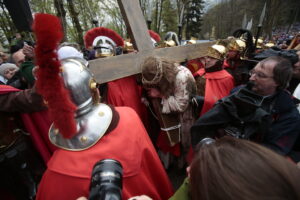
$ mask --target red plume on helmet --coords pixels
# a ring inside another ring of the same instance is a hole
[[[151,38],[152,38],[157,42],[159,42],[161,39],[158,33],[155,32],[151,30],[148,30]]]
[[[39,67],[37,74],[37,80],[36,84],[38,91],[43,97],[47,101],[50,114],[51,118],[53,119],[55,128],[59,129],[60,133],[66,138],[70,138],[76,134],[76,124],[74,118],[76,107],[71,100],[68,90],[64,86],[63,80],[60,75],[60,70],[61,64],[58,59],[57,51],[56,51],[59,44],[63,37],[63,34],[61,24],[59,18],[52,15],[38,13],[40,14],[36,14],[33,23],[33,30],[35,34],[36,38],[36,46],[35,50],[36,58],[36,63]]]
[[[87,48],[91,46],[92,46],[94,39],[99,36],[105,36],[109,38],[115,42],[117,46],[124,46],[124,41],[122,37],[119,34],[112,30],[104,27],[97,27],[92,29],[91,29],[88,31],[86,33],[84,37],[85,47]]]

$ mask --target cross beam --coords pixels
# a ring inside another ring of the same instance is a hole
[[[99,83],[103,83],[139,73],[141,72],[140,66],[146,57],[152,56],[156,56],[177,62],[184,62],[182,61],[198,58],[204,55],[208,47],[212,45],[214,42],[201,43],[190,45],[155,49],[152,44],[151,39],[149,35],[146,23],[139,4],[139,0],[118,0],[118,3],[121,10],[122,16],[124,17],[128,32],[135,48],[139,51],[135,53],[125,54],[107,58],[101,58],[89,61],[89,67],[91,71],[94,75],[95,80]]]

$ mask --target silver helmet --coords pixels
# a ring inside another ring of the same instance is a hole
[[[164,43],[167,48],[168,47],[178,46],[180,44],[178,38],[177,34],[175,32],[169,31],[171,32],[167,32],[166,36],[165,34]]]
[[[75,114],[75,119],[77,128],[77,132],[71,139],[67,139],[52,125],[49,132],[49,136],[52,143],[57,146],[64,149],[76,151],[87,149],[95,144],[104,134],[107,130],[112,120],[112,111],[110,107],[105,104],[99,103],[99,99],[95,98],[97,92],[96,83],[87,67],[89,63],[85,60],[77,57],[70,57],[60,61],[62,66],[61,69],[61,75],[64,81],[65,88],[68,90],[72,101],[77,107]]]

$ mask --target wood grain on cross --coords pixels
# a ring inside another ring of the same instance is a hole
[[[186,60],[191,60],[203,56],[209,46],[213,44],[212,42],[202,43],[190,45],[155,49],[152,44],[152,42],[148,32],[147,26],[139,4],[139,0],[118,0],[118,2],[121,12],[126,24],[128,32],[134,47],[138,51],[135,53],[125,54],[107,58],[101,58],[89,61],[89,66],[91,71],[94,75],[95,80],[99,83],[103,83],[128,76],[140,73],[141,71],[140,65],[146,57],[152,56],[156,56],[177,62],[182,62]]]

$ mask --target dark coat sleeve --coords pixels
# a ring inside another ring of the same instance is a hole
[[[283,155],[287,155],[292,149],[296,141],[300,131],[300,117],[299,113],[296,108],[294,108],[289,111],[284,113],[278,114],[277,118],[275,118],[271,126],[270,130],[265,137],[264,141],[264,145]]]
[[[43,104],[43,99],[36,91],[35,87],[32,88],[15,92],[10,92],[5,94],[1,94],[0,97],[0,111],[7,112],[33,112],[40,111],[46,109],[46,107],[44,103]]]

